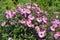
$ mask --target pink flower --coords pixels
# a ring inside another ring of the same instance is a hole
[[[15,23],[15,21],[10,22],[11,25],[14,25]]]
[[[33,23],[31,26],[33,29],[35,27]]]
[[[38,23],[42,22],[42,19],[41,18],[36,18],[37,22],[40,22]]]
[[[9,19],[10,18],[9,15],[6,15],[6,18]]]
[[[28,23],[27,26],[31,28],[31,27],[34,28],[34,24]]]
[[[22,14],[23,11],[24,9],[23,8],[20,4],[17,5],[18,9],[17,10],[21,12],[22,15],[23,13]]]
[[[10,36],[8,39],[9,40],[13,40]]]
[[[46,35],[45,34],[46,30],[40,30],[39,26],[36,26],[35,29],[37,32],[39,37],[42,38]]]
[[[7,14],[11,14],[11,11],[10,10],[6,10],[5,13]]]
[[[32,10],[35,10],[37,8],[33,7],[32,6]]]
[[[56,15],[56,18],[58,18],[58,15]]]
[[[33,17],[31,13],[28,17],[28,19],[33,20],[34,20],[35,17],[34,16]]]
[[[31,20],[28,19],[26,22],[26,24],[31,23]]]
[[[52,26],[49,28],[53,31],[55,31],[55,27],[53,26]]]
[[[6,22],[2,22],[1,26],[5,26],[6,24]]]
[[[25,8],[20,12],[25,13],[26,13],[26,8]]]
[[[26,8],[30,9],[31,7],[31,3],[26,3]]]
[[[38,33],[40,30],[39,26],[36,26],[35,29]]]
[[[54,38],[57,39],[58,39],[59,36],[60,38],[60,32],[56,32],[58,33],[54,34]]]
[[[42,13],[44,11],[42,10],[38,7],[36,7],[37,13],[38,14]]]
[[[22,24],[25,24],[27,22],[24,20],[20,20],[18,21]]]
[[[6,10],[6,13],[5,11],[7,19],[12,18],[12,14],[10,10]]]
[[[56,15],[60,13],[58,12],[54,12],[55,15],[56,13]]]
[[[47,17],[43,16],[42,17],[42,21],[45,23],[47,23]]]
[[[50,23],[54,24],[59,24],[60,22],[58,19],[56,19]]]
[[[6,15],[7,20],[8,19],[12,18],[12,15]]]
[[[58,39],[59,35],[58,34],[54,34],[54,38],[57,39]]]
[[[31,20],[28,19],[26,22],[26,24],[29,28],[30,27],[34,28],[34,24],[31,23]]]
[[[42,22],[47,23],[47,18],[44,16],[41,17],[36,19],[38,22],[41,22],[44,21]]]
[[[16,11],[14,11],[16,10],[12,11],[12,15],[16,15]]]
[[[55,29],[59,26],[56,24],[54,24],[49,28],[53,31],[55,31]]]
[[[54,12],[54,13],[56,16],[57,19],[58,17],[59,12]]]
[[[59,26],[56,24],[51,25],[55,27],[55,28]]]
[[[45,36],[45,32],[47,31],[43,30],[45,31],[41,30],[43,31],[38,32],[38,36],[41,38],[43,38]]]
[[[32,12],[28,9],[26,9],[26,13],[29,14]]]
[[[28,27],[32,27],[30,26],[33,24],[29,23],[27,25]]]
[[[38,6],[35,2],[34,5],[36,8]]]

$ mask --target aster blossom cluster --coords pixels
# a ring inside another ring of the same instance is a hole
[[[18,4],[16,10],[6,10],[5,12],[6,18],[7,20],[11,20],[13,18],[18,18],[17,22],[16,20],[15,22],[16,19],[9,22],[11,23],[8,24],[7,22],[3,22],[2,21],[1,26],[8,26],[9,24],[12,25],[13,25],[18,22],[20,25],[26,26],[26,27],[35,29],[35,30],[38,35],[37,35],[40,39],[44,39],[42,38],[46,37],[46,35],[47,31],[46,33],[49,22],[48,19],[49,15],[46,11],[41,9],[36,3],[33,3],[31,7],[31,3],[28,2],[28,4],[27,2],[25,7],[22,7],[22,5]],[[58,18],[58,16],[59,12],[54,12],[55,18],[51,21],[50,22],[51,26],[50,24],[49,30],[52,32],[54,32],[56,29],[57,28],[60,26],[60,22]],[[53,37],[55,38],[53,39],[57,39],[60,35],[60,32],[56,32],[58,33],[55,33]],[[7,39],[10,40],[11,38]],[[12,40],[13,40],[14,39],[12,39]]]

